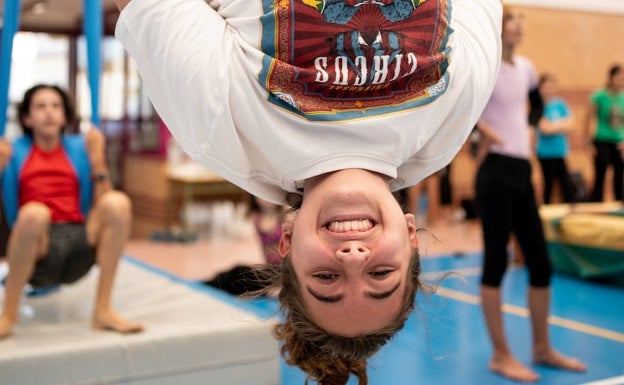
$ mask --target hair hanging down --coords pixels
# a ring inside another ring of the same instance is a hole
[[[330,334],[313,323],[307,316],[299,293],[299,289],[290,258],[286,258],[282,264],[282,280],[283,286],[279,298],[282,310],[288,309],[285,321],[281,324],[275,326],[274,333],[277,338],[284,341],[282,348],[282,353],[288,364],[297,366],[306,372],[309,379],[316,381],[321,385],[345,385],[349,378],[350,373],[356,376],[360,385],[368,384],[367,367],[367,360],[391,339],[403,326],[414,307],[415,296],[419,288],[420,262],[416,249],[411,257],[405,294],[400,312],[396,319],[383,329],[371,334],[351,338],[338,336]]]
[[[355,337],[345,337],[333,335],[316,325],[307,315],[301,297],[294,270],[288,255],[280,265],[265,265],[256,269],[256,277],[270,284],[261,292],[266,293],[279,288],[279,296],[280,307],[285,319],[275,326],[273,332],[275,337],[282,342],[281,354],[289,365],[297,366],[307,374],[306,385],[309,380],[316,381],[320,385],[346,385],[351,373],[357,378],[359,385],[368,385],[367,360],[390,340],[403,326],[414,307],[416,293],[423,287],[420,281],[420,259],[416,248],[411,256],[402,307],[396,319],[385,328],[371,334]]]
[[[367,360],[389,341],[401,329],[414,308],[416,293],[426,287],[420,280],[421,265],[418,250],[414,249],[410,260],[402,306],[396,319],[386,327],[371,334],[355,337],[346,337],[334,335],[317,326],[308,316],[301,298],[299,286],[290,256],[286,256],[281,264],[267,264],[255,267],[255,279],[264,282],[264,289],[251,293],[246,293],[246,297],[269,293],[279,290],[280,309],[284,317],[282,322],[274,326],[273,335],[282,342],[281,353],[288,365],[297,366],[307,374],[306,385],[311,380],[321,385],[346,385],[352,373],[357,379],[359,385],[368,385]],[[287,201],[294,212],[301,207],[302,197],[297,194],[289,194]]]

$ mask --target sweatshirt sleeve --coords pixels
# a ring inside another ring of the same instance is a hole
[[[472,79],[477,82],[475,89],[491,93],[494,87],[499,72],[502,54],[502,4],[500,0],[453,0],[453,17],[455,21],[453,27],[456,31],[460,42],[461,49],[466,51],[464,57],[470,57],[470,69],[473,73]],[[484,107],[489,95],[484,102]]]
[[[425,176],[433,173],[450,163],[462,147],[482,113],[493,91],[499,71],[502,54],[501,32],[502,28],[502,5],[500,0],[449,0],[452,7],[451,26],[453,32],[450,37],[451,53],[449,70],[451,81],[447,93],[452,95],[453,105],[448,106],[446,101],[438,100],[433,105],[433,111],[445,116],[426,143],[416,156],[421,164],[415,169],[422,170],[421,174]],[[412,177],[408,180],[424,179]]]
[[[180,145],[190,154],[199,151],[199,145],[209,137],[215,118],[224,112],[222,89],[227,89],[227,71],[232,58],[231,51],[236,48],[236,42],[225,20],[216,10],[201,0],[133,0],[121,13],[116,26],[116,36],[137,64],[145,88],[155,108]]]

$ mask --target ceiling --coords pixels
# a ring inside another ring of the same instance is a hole
[[[82,24],[83,16],[83,0],[21,0],[20,30],[24,31],[57,33],[75,35],[81,34],[83,30]],[[114,27],[118,16],[118,12],[114,0],[101,0],[104,14],[104,30],[106,34],[112,35],[114,31]],[[5,1],[16,1],[14,0],[0,0],[0,14],[2,14]]]
[[[83,0],[21,0],[22,13],[20,19],[20,31],[44,32],[77,35],[82,33]],[[575,10],[597,12],[603,12],[615,14],[624,14],[624,0],[593,0],[589,2],[585,0],[504,0],[508,3],[520,5],[552,7],[567,10]],[[114,0],[101,0],[104,14],[104,33],[112,36],[118,15]],[[3,11],[5,1],[16,1],[14,0],[0,0],[0,17]],[[39,3],[45,3],[44,7],[38,7]]]

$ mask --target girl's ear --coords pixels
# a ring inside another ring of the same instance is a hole
[[[281,257],[285,257],[290,252],[291,246],[292,231],[293,227],[293,223],[288,221],[282,224],[282,232],[279,244],[279,253]]]
[[[415,218],[413,214],[405,214],[406,221],[408,229],[409,237],[411,246],[414,248],[418,248],[419,243],[416,230]]]

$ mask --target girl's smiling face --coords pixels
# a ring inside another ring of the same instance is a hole
[[[418,244],[413,214],[404,214],[390,190],[384,177],[364,170],[350,169],[323,175],[306,184],[303,203],[293,222],[287,222],[284,226],[280,250],[281,255],[290,254],[301,292],[303,302],[311,320],[330,333],[346,337],[352,337],[371,333],[385,327],[396,318],[401,308],[412,251]]]

